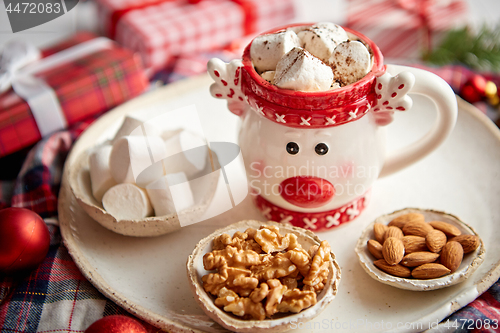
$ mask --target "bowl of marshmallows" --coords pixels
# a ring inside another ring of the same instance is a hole
[[[134,236],[156,236],[179,230],[181,226],[196,223],[205,212],[214,196],[220,174],[214,171],[219,167],[216,155],[209,149],[205,140],[196,134],[182,129],[163,131],[152,124],[127,115],[114,138],[91,148],[80,154],[71,168],[69,175],[69,185],[78,203],[89,216],[106,228],[123,235]]]

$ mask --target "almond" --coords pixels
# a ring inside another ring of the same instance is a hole
[[[415,221],[420,222],[425,222],[425,219],[423,214],[417,213],[408,213],[399,216],[392,220],[388,225],[391,226],[395,226],[402,229],[407,222]]]
[[[450,269],[440,264],[434,263],[427,263],[412,269],[414,270],[410,273],[414,278],[421,279],[431,279],[440,277],[449,273],[450,273]]]
[[[404,256],[404,246],[402,240],[394,237],[387,238],[382,246],[382,253],[385,260],[389,265],[393,265],[397,264],[401,261]]]
[[[368,240],[367,245],[367,247],[370,253],[377,259],[381,259],[383,258],[382,251],[382,246],[378,241],[374,240]]]
[[[381,223],[375,223],[373,228],[375,240],[376,239],[379,243],[383,244],[384,240],[384,235],[386,231],[388,228],[387,226]]]
[[[411,236],[404,236],[402,240],[404,245],[405,251],[405,253],[409,253],[428,250],[426,243],[425,238],[420,236],[415,236],[409,235]]]
[[[464,253],[469,253],[475,250],[479,247],[480,243],[480,240],[478,236],[474,235],[460,235],[449,240],[459,242],[462,246]]]
[[[384,234],[384,242],[387,238],[392,237],[394,237],[400,239],[402,239],[404,236],[402,231],[400,228],[393,226],[389,226]]]
[[[434,262],[439,256],[439,254],[425,251],[426,252],[415,252],[405,255],[401,262],[402,265],[408,267],[414,267],[419,266],[423,264],[430,263]]]
[[[405,278],[411,276],[411,272],[410,269],[399,264],[394,265],[390,265],[383,259],[379,259],[374,262],[374,265],[383,271],[389,274],[396,276]]]
[[[461,235],[461,231],[456,227],[451,224],[445,222],[439,221],[432,221],[428,223],[435,229],[441,230],[444,233],[449,236],[457,236]]]
[[[439,253],[447,242],[447,238],[445,234],[440,230],[435,229],[430,232],[426,235],[425,241],[427,246],[430,251],[435,253]]]
[[[453,241],[448,241],[441,251],[440,263],[449,268],[453,272],[459,267],[462,261],[464,252],[462,247],[459,242]]]
[[[412,221],[407,223],[406,223],[402,230],[403,230],[404,235],[414,235],[424,237],[431,231],[433,230],[433,227],[429,224],[425,222],[417,221]]]

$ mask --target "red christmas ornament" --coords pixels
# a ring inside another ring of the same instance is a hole
[[[487,81],[483,76],[479,75],[474,75],[466,81],[462,87],[460,91],[460,96],[470,103],[475,103],[480,101],[484,99],[486,95],[486,91]]]
[[[37,214],[30,210],[22,208],[7,208],[0,211],[0,272],[11,273],[34,268],[41,263],[47,254],[50,243],[50,235],[47,226],[41,217]]]
[[[146,329],[137,321],[129,317],[121,315],[112,315],[100,319],[95,322],[89,327],[85,331],[85,333],[147,333]]]

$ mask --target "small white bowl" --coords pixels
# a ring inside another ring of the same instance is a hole
[[[96,201],[92,193],[88,157],[88,150],[80,154],[69,170],[69,185],[78,203],[85,211],[88,215],[104,227],[122,235],[142,237],[149,236],[157,236],[169,233],[177,230],[181,228],[180,219],[187,224],[191,221],[196,221],[204,214],[211,202],[215,194],[219,177],[219,172],[211,172],[211,163],[206,163],[206,169],[200,173],[208,175],[197,179],[191,182],[195,205],[185,209],[175,214],[160,216],[153,216],[138,220],[118,220],[104,209],[101,202]],[[213,153],[214,161],[217,165],[216,157]]]
[[[299,243],[306,249],[313,245],[319,245],[321,241],[318,237],[309,230],[277,223],[275,222],[264,222],[252,220],[245,220],[230,225],[214,232],[210,235],[203,239],[196,245],[194,250],[187,260],[187,272],[191,289],[198,303],[209,317],[227,329],[236,332],[268,332],[270,333],[287,331],[291,329],[290,325],[308,321],[319,315],[335,297],[337,293],[340,280],[340,267],[336,261],[333,253],[331,253],[330,266],[330,272],[327,283],[322,291],[317,297],[317,303],[314,305],[296,314],[277,314],[275,318],[260,320],[243,320],[217,307],[214,302],[215,298],[204,290],[202,280],[202,276],[208,274],[203,265],[203,256],[212,250],[212,242],[215,237],[223,233],[226,233],[232,236],[236,231],[244,231],[248,228],[253,228],[258,229],[263,225],[275,225],[279,228],[282,235],[292,233],[298,236]]]
[[[464,234],[469,234],[479,236],[473,229],[462,221],[457,217],[447,213],[438,211],[412,208],[408,208],[388,214],[379,217],[364,229],[361,236],[358,240],[355,250],[361,265],[368,274],[377,281],[390,285],[397,288],[416,291],[426,291],[440,289],[454,285],[464,281],[482,264],[485,256],[485,249],[481,238],[479,247],[474,251],[464,255],[463,261],[457,270],[453,273],[439,278],[422,280],[418,279],[397,277],[384,272],[376,267],[373,263],[375,259],[371,254],[367,248],[367,240],[374,239],[373,226],[376,223],[381,223],[385,225],[398,216],[409,213],[419,213],[424,215],[426,222],[433,221],[441,221],[449,223],[455,226]]]

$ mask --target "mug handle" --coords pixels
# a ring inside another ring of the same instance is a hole
[[[437,117],[433,126],[424,136],[415,142],[405,147],[389,153],[386,157],[382,168],[379,177],[384,177],[400,170],[416,162],[426,156],[441,145],[450,134],[455,125],[457,117],[457,101],[454,93],[448,83],[438,76],[428,71],[410,67],[398,65],[387,65],[386,73],[388,73],[396,78],[399,76],[407,77],[411,77],[410,72],[414,77],[414,84],[408,93],[427,96],[434,102],[437,108]]]

